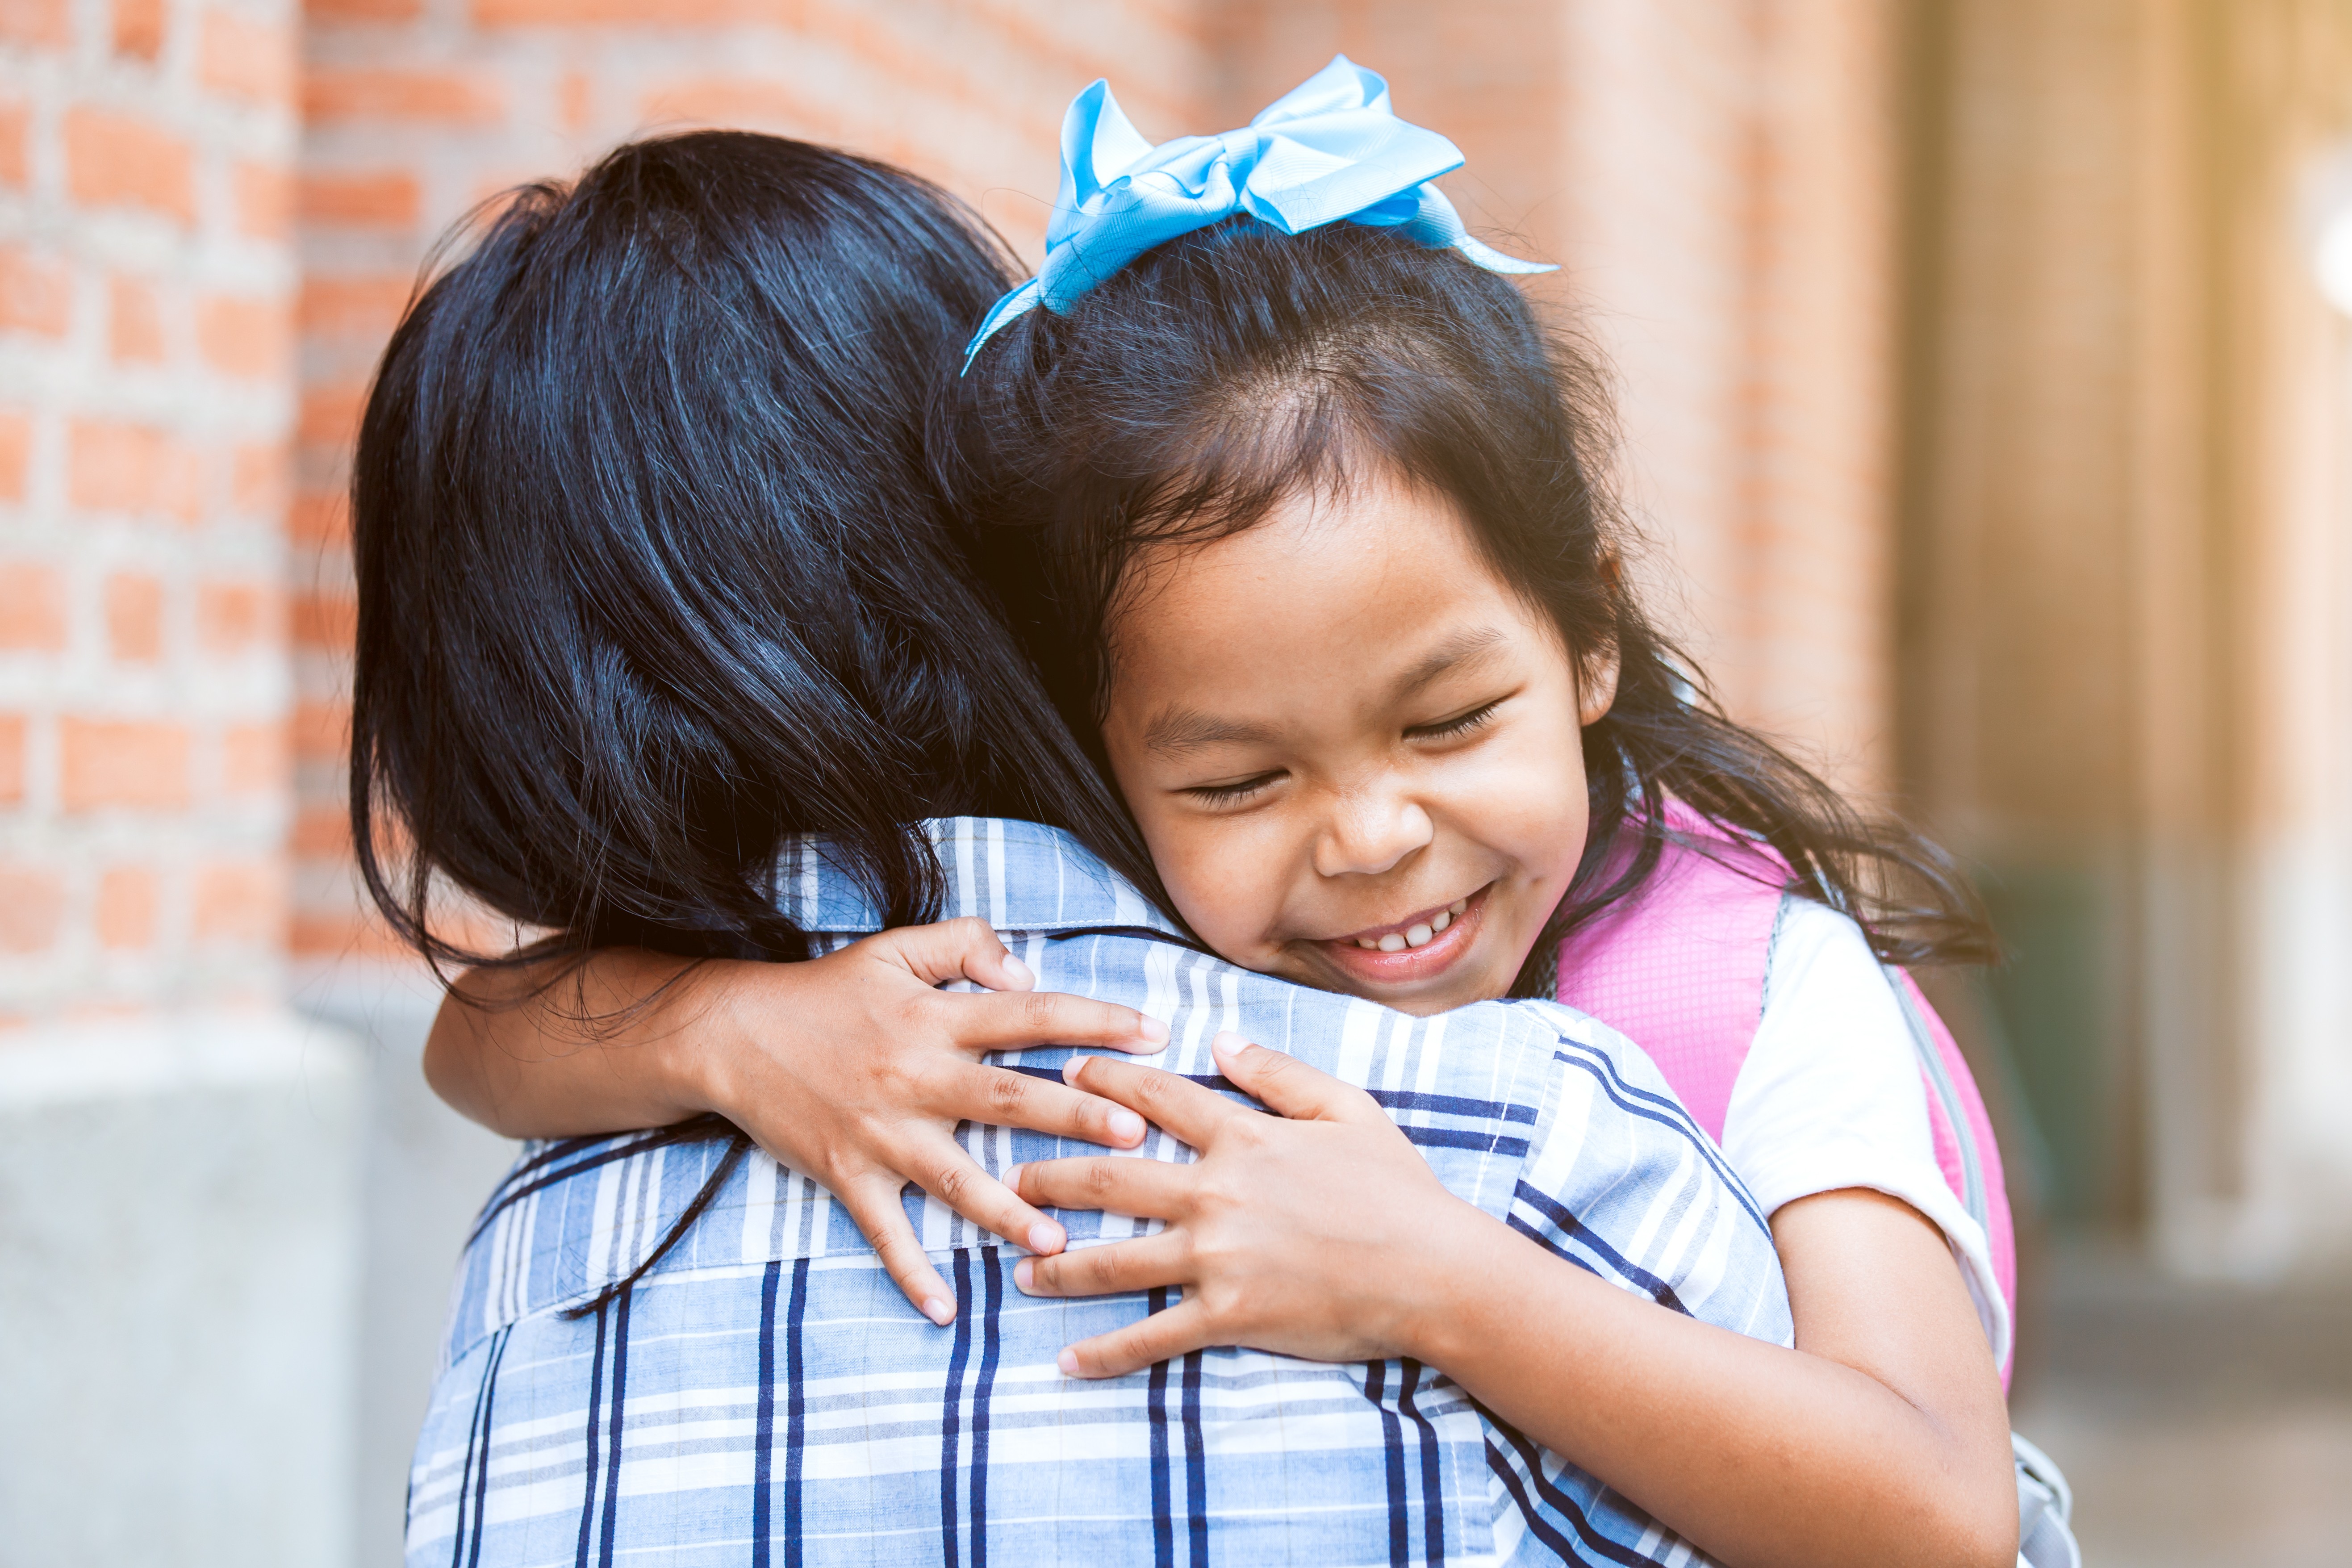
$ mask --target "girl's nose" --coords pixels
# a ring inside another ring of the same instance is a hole
[[[1337,798],[1322,832],[1318,835],[1314,858],[1315,869],[1320,876],[1378,875],[1391,870],[1413,852],[1427,846],[1433,838],[1433,825],[1418,802],[1399,794],[1369,792]]]

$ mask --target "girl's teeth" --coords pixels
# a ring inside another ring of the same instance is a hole
[[[1467,900],[1458,900],[1424,923],[1416,923],[1402,932],[1390,932],[1379,938],[1359,937],[1353,940],[1359,947],[1366,950],[1392,952],[1423,946],[1436,935],[1448,929],[1454,919],[1465,911]]]

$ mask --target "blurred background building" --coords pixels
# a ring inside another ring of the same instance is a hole
[[[342,801],[351,586],[342,487],[366,378],[436,236],[477,203],[651,130],[727,123],[837,142],[923,171],[971,200],[1034,262],[1053,190],[1060,107],[1100,74],[1151,137],[1235,125],[1340,49],[1389,75],[1400,112],[1454,136],[1470,162],[1447,185],[1482,232],[1565,265],[1536,288],[1601,346],[1619,383],[1624,489],[1691,637],[1734,711],[1811,749],[1852,789],[1929,823],[1978,869],[2013,957],[1984,980],[1942,984],[2003,1119],[2013,1197],[2030,1213],[2019,1422],[2074,1470],[2094,1563],[2340,1563],[2352,1525],[2352,0],[0,0],[0,1564],[389,1564],[450,1260],[504,1150],[432,1103],[415,1069],[433,992],[366,917],[350,875]]]

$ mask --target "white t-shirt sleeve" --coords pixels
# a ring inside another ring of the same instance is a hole
[[[1908,1020],[1890,980],[1853,921],[1811,900],[1791,899],[1783,907],[1768,968],[1761,1023],[1733,1088],[1724,1124],[1723,1152],[1768,1215],[1801,1196],[1846,1188],[1871,1188],[1906,1202],[1942,1229],[1956,1257],[1999,1364],[2008,1364],[2011,1329],[1984,1232],[1947,1184],[1935,1159],[1924,1081]]]

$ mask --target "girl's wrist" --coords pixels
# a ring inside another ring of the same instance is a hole
[[[1494,1332],[1491,1310],[1502,1303],[1490,1290],[1497,1282],[1499,1253],[1518,1238],[1482,1210],[1449,1194],[1447,1204],[1433,1215],[1426,1231],[1429,1240],[1420,1258],[1398,1273],[1410,1289],[1407,1310],[1402,1315],[1402,1352],[1442,1371],[1461,1359],[1466,1348]]]

